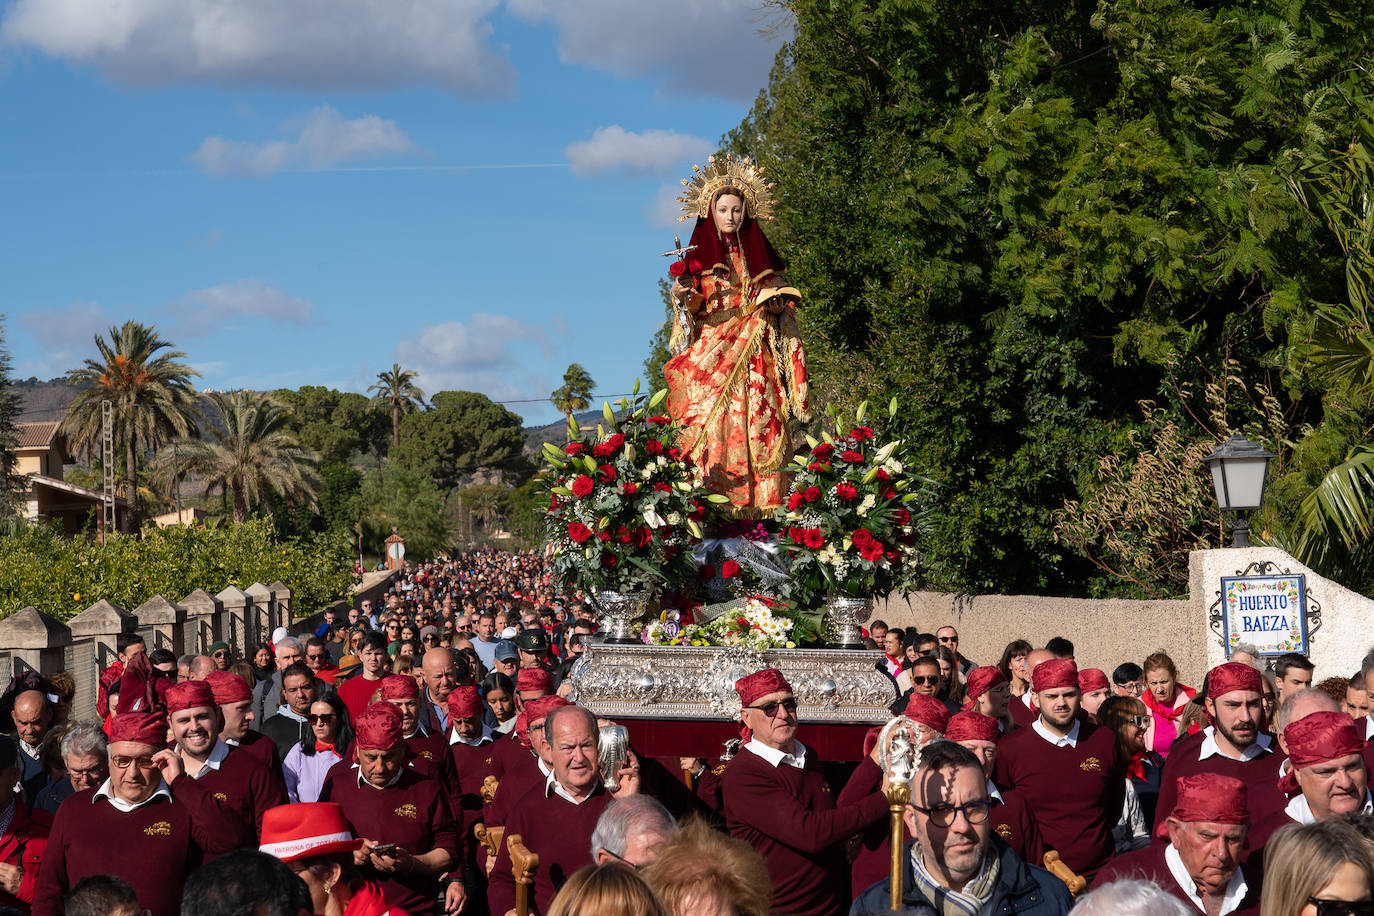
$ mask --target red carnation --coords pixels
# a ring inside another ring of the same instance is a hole
[[[577,522],[571,522],[568,527],[568,533],[570,538],[575,542],[580,544],[585,542],[591,537],[592,533],[591,529],[583,523]]]
[[[796,511],[800,506],[803,501],[803,497],[798,493],[793,493],[788,496],[787,507],[789,511]]]
[[[862,463],[864,460],[862,453],[854,450],[845,450],[840,455],[841,459],[850,463]]]
[[[868,427],[856,427],[850,432],[850,437],[858,441],[864,441],[872,438],[874,434],[873,429]]]
[[[622,543],[629,543],[631,540],[631,529],[622,525],[617,528],[616,533],[617,540]]]
[[[873,562],[877,562],[883,558],[885,548],[879,541],[874,540],[859,549],[860,554],[863,559]]]
[[[811,455],[818,459],[824,459],[830,456],[834,450],[834,446],[828,443],[818,443],[811,451]]]
[[[622,484],[622,492],[627,495],[632,495],[636,493],[638,489],[638,484],[632,481],[628,481]]]
[[[647,418],[647,422],[657,425],[667,425],[671,422],[670,418],[662,416],[652,416]]]
[[[687,267],[685,261],[678,260],[672,263],[669,268],[670,277],[671,276],[675,278],[681,277],[686,271]]]
[[[604,542],[608,542],[612,539],[608,531],[602,530],[598,530],[596,533],[599,540]]]
[[[821,531],[817,528],[806,528],[803,533],[803,542],[806,547],[813,550],[817,550],[824,546],[825,541]]]
[[[703,581],[713,579],[716,575],[716,569],[710,564],[704,564],[698,568],[698,575]]]
[[[607,464],[603,464],[598,467],[598,477],[602,483],[610,483],[616,478],[616,472],[614,466]]]
[[[888,548],[885,552],[885,556],[889,563],[896,564],[900,561],[900,554],[896,551]]]
[[[581,497],[585,496],[594,490],[594,483],[590,477],[586,475],[580,475],[571,483],[571,490],[574,496]]]
[[[858,494],[858,489],[852,482],[844,481],[836,485],[835,492],[837,497],[844,500],[852,500],[857,498]]]
[[[561,506],[561,502],[557,494],[551,494],[551,503],[549,511],[551,512],[556,510]]]
[[[822,462],[816,461],[818,462],[813,462],[808,465],[808,470],[815,472],[821,472],[829,470],[829,466]]]
[[[672,488],[669,484],[662,482],[655,482],[653,485],[653,489],[657,492],[662,492],[671,494],[673,492]]]
[[[605,441],[598,443],[593,447],[593,455],[597,457],[604,457],[612,455],[620,451],[624,444],[624,435],[617,433],[607,438]]]
[[[807,488],[802,495],[809,502],[814,502],[820,498],[821,493],[819,487],[814,485]]]
[[[894,520],[898,525],[905,526],[909,525],[911,520],[910,513],[906,508],[897,508],[894,512]]]
[[[789,538],[794,544],[801,545],[804,539],[804,531],[801,527],[789,526],[787,530],[787,534]]]
[[[681,450],[675,446],[668,449],[668,458],[675,460],[680,460],[683,456]]]
[[[637,526],[632,533],[632,543],[637,547],[643,548],[647,546],[651,543],[653,535],[651,529],[646,526]]]
[[[893,488],[888,488],[882,492],[882,497],[885,499],[893,499],[897,497],[897,491]]]
[[[889,474],[884,468],[878,468],[875,474],[875,478],[879,480],[886,481],[889,479]]]
[[[860,528],[855,530],[851,538],[852,542],[856,548],[862,549],[872,544],[875,540],[871,532],[865,528]]]
[[[581,454],[585,449],[585,444],[581,442],[570,442],[563,449],[566,455],[573,456]]]
[[[733,560],[725,560],[721,566],[721,575],[725,578],[732,578],[738,574],[740,568],[738,563]]]
[[[600,567],[609,569],[617,566],[618,562],[617,558],[611,553],[603,551],[600,556]]]
[[[661,455],[664,450],[661,441],[651,438],[644,441],[644,450],[646,454],[653,456]]]

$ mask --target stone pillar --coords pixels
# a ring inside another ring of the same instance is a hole
[[[221,617],[223,606],[220,600],[201,589],[197,589],[184,597],[179,603],[187,612],[186,642],[178,654],[198,654],[205,653],[209,645],[221,638]]]
[[[8,652],[11,662],[11,675],[26,670],[33,670],[43,675],[65,669],[63,649],[72,643],[72,633],[68,626],[31,606],[22,609],[0,620],[0,650]]]
[[[278,625],[275,598],[269,587],[259,582],[254,582],[244,592],[253,602],[255,613],[250,616],[251,641],[255,644],[269,637]]]
[[[221,624],[219,629],[220,639],[228,643],[237,657],[243,657],[254,643],[251,629],[254,610],[254,600],[244,591],[231,585],[215,596],[222,605]]]
[[[278,624],[290,628],[293,620],[293,590],[282,581],[276,580],[268,586],[274,594],[281,619]]]
[[[177,655],[181,654],[186,641],[185,630],[188,613],[185,607],[171,602],[161,595],[156,595],[135,609],[134,613],[138,619],[140,627],[151,627],[152,634],[149,649],[164,648]]]
[[[91,672],[80,672],[77,678],[79,689],[84,676],[88,684],[96,683],[99,671],[116,661],[118,652],[117,641],[118,634],[135,632],[139,624],[138,617],[103,599],[70,619],[68,623],[71,635],[76,639],[92,641],[92,660],[95,670]]]

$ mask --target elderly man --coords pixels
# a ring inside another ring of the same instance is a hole
[[[983,770],[974,754],[952,742],[938,741],[926,747],[912,783],[912,798],[905,810],[905,824],[913,839],[907,843],[902,860],[901,913],[1015,913],[1019,916],[1060,916],[1069,912],[1073,902],[1063,883],[1042,869],[1024,863],[994,832],[990,815],[991,803]],[[849,910],[850,916],[865,916],[890,913],[891,880],[889,876],[861,893]]]
[[[371,704],[355,722],[354,761],[340,761],[329,773],[318,800],[339,803],[354,835],[365,840],[353,859],[368,879],[377,882],[387,904],[414,913],[430,913],[440,890],[439,877],[461,860],[462,848],[447,801],[438,782],[408,765],[408,752],[402,736],[402,715],[392,704],[382,701]]]
[[[33,807],[50,815],[55,815],[61,803],[69,796],[84,789],[98,787],[108,776],[108,743],[106,734],[97,723],[90,722],[77,722],[72,725],[62,739],[61,750],[66,771],[66,777],[41,790]]]
[[[433,735],[444,735],[449,726],[447,715],[447,699],[452,690],[460,683],[471,683],[471,678],[465,676],[468,672],[466,664],[460,672],[452,651],[444,647],[435,647],[425,652],[421,664],[422,677],[424,682],[420,695],[420,722],[427,733]]]
[[[671,842],[676,831],[675,819],[657,799],[647,795],[633,795],[612,802],[601,815],[591,836],[591,851],[594,862],[598,865],[619,862],[637,870],[652,863],[664,846]]]
[[[1000,742],[995,769],[997,784],[1021,792],[1038,823],[1046,849],[1054,849],[1072,870],[1087,877],[1096,872],[1114,852],[1112,829],[1121,818],[1125,787],[1125,765],[1120,757],[1114,730],[1080,721],[1077,665],[1070,659],[1051,659],[1036,666],[1032,673],[1032,695],[1039,714],[1032,726],[1014,731]]]
[[[959,634],[954,626],[946,625],[938,628],[935,635],[940,646],[948,648],[955,656],[959,665],[961,676],[966,677],[976,664],[962,655],[959,651]]]
[[[255,726],[260,730],[271,715],[282,688],[282,672],[293,664],[304,661],[304,652],[302,643],[293,637],[286,637],[275,644],[274,653],[276,670],[270,678],[265,678],[254,686],[254,703],[253,707]]]
[[[110,777],[97,788],[82,790],[60,807],[51,830],[35,893],[33,913],[39,916],[63,916],[63,895],[85,876],[116,874],[135,889],[139,903],[152,916],[179,916],[184,879],[210,854],[224,853],[238,844],[239,826],[200,783],[184,774],[178,755],[165,747],[168,727],[164,716],[152,713],[122,713],[111,719],[109,751]]]
[[[1246,785],[1239,779],[1212,773],[1203,773],[1179,778],[1175,805],[1164,821],[1168,841],[1113,858],[1098,874],[1094,887],[1119,879],[1144,876],[1202,915],[1257,914],[1261,876],[1245,873],[1240,864],[1249,822]]]
[[[281,676],[281,703],[263,724],[261,730],[264,735],[275,743],[279,756],[284,759],[294,745],[311,733],[307,718],[311,704],[320,697],[319,683],[313,671],[304,662],[298,662],[277,673]]]
[[[978,759],[988,780],[987,791],[992,804],[990,818],[993,831],[999,835],[1018,856],[1028,862],[1041,862],[1045,851],[1037,824],[1020,792],[1011,789],[999,790],[992,779],[996,764],[1000,724],[993,718],[971,710],[951,716],[944,737],[972,752]]]
[[[544,913],[560,888],[577,869],[591,863],[589,844],[598,820],[612,800],[639,793],[639,768],[630,755],[620,773],[620,788],[614,796],[602,785],[598,760],[598,728],[595,716],[584,708],[567,704],[549,711],[543,728],[548,741],[553,771],[543,785],[529,790],[513,805],[505,824],[505,836],[520,835],[528,848],[541,857],[530,899],[534,909]],[[501,847],[491,873],[487,899],[493,916],[506,913],[515,906],[515,888],[508,849]]]
[[[1247,808],[1256,822],[1281,807],[1286,801],[1276,787],[1279,764],[1271,736],[1264,732],[1264,716],[1262,704],[1263,684],[1259,670],[1240,662],[1228,662],[1212,668],[1206,677],[1207,691],[1204,703],[1212,724],[1199,732],[1179,739],[1166,760],[1162,773],[1153,829],[1157,835],[1176,802],[1175,785],[1183,777],[1205,772],[1237,778],[1247,785]]]
[[[18,751],[13,740],[0,735],[0,906],[27,911],[34,898],[34,892],[52,820],[52,816],[42,810],[31,810],[18,795],[15,788],[21,768]]]
[[[868,793],[855,805],[838,807],[821,771],[817,756],[795,738],[797,728],[796,701],[793,689],[779,670],[768,668],[736,681],[735,688],[741,700],[740,718],[750,738],[724,770],[721,786],[728,832],[753,846],[765,859],[774,889],[773,912],[779,914],[831,914],[842,911],[850,896],[850,876],[844,847],[847,840],[884,817],[888,804],[880,792]]]
[[[52,709],[45,695],[37,690],[24,690],[15,697],[11,716],[14,726],[14,736],[20,755],[22,770],[21,780],[26,803],[32,804],[40,790],[45,786],[47,781],[41,761],[41,745],[52,723]]]
[[[205,680],[211,689],[215,702],[219,706],[223,722],[220,736],[230,748],[241,748],[247,753],[257,758],[272,772],[280,773],[281,756],[274,741],[270,737],[252,729],[254,718],[252,692],[242,677],[227,671],[217,671],[210,674]]]
[[[1279,827],[1290,823],[1309,824],[1352,812],[1366,815],[1374,813],[1374,804],[1368,788],[1368,778],[1362,754],[1363,743],[1354,724],[1345,713],[1330,709],[1310,713],[1287,724],[1283,731],[1283,739],[1289,755],[1289,768],[1279,782],[1279,788],[1286,793],[1298,792],[1283,809],[1256,823],[1250,841],[1251,848],[1260,848]]]
[[[311,636],[304,641],[305,662],[315,673],[318,680],[324,685],[331,689],[336,682],[339,674],[339,670],[332,660],[327,643],[319,637]]]

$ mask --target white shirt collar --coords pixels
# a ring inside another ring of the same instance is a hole
[[[595,793],[596,784],[594,784],[593,789],[580,799],[575,797],[559,782],[553,772],[549,772],[546,778],[544,794],[546,798],[556,794],[574,805],[579,806],[592,798]]]
[[[392,778],[383,786],[377,786],[365,778],[361,772],[360,765],[355,761],[351,767],[357,771],[357,778],[359,787],[365,786],[369,786],[380,791],[380,790],[392,787],[398,782],[405,770],[405,766],[400,767]]]
[[[1286,814],[1295,822],[1305,825],[1314,823],[1316,819],[1305,796],[1301,792],[1292,799],[1284,809]],[[1374,799],[1367,788],[1364,802],[1359,813],[1365,815],[1374,814]]]
[[[1189,874],[1176,848],[1171,843],[1166,845],[1164,857],[1171,874],[1188,898],[1197,908],[1199,912],[1206,913],[1206,908],[1196,889],[1195,881]],[[1220,910],[1220,916],[1230,913],[1238,908],[1248,889],[1241,868],[1237,866],[1226,886]]]
[[[41,747],[36,746],[32,746],[20,738],[17,742],[21,751],[30,758],[34,760],[40,760]]]
[[[987,791],[990,798],[995,800],[999,803],[1005,804],[1005,800],[999,790],[990,778],[987,781]]]
[[[1044,725],[1039,716],[1032,722],[1032,728],[1045,740],[1057,747],[1070,747],[1075,748],[1079,737],[1081,722],[1076,719],[1066,735],[1060,736],[1049,731]]]
[[[1365,724],[1365,733],[1364,737],[1368,740],[1372,737],[1374,737],[1374,712],[1365,716],[1364,718]]]
[[[469,740],[461,738],[455,729],[450,732],[449,745],[454,745],[461,744],[474,747],[493,741],[493,730],[488,726],[483,724],[481,734],[474,739]]]
[[[802,770],[805,766],[806,748],[801,742],[794,739],[794,749],[792,753],[782,752],[763,743],[752,737],[743,749],[750,751],[766,761],[775,768],[785,763]]]
[[[498,723],[495,727],[495,732],[502,734],[509,735],[514,729],[516,722],[516,717],[513,716],[504,722]]]
[[[1028,688],[1020,697],[1020,700],[1027,709],[1033,709],[1031,702],[1032,691]]]
[[[161,797],[170,801],[172,797],[169,789],[165,781],[160,781],[158,788],[146,799],[138,803],[130,803],[114,795],[111,786],[111,781],[108,777],[92,797],[92,803],[101,798],[106,798],[115,809],[125,813],[131,812],[151,803]]]
[[[1203,730],[1205,737],[1200,746],[1199,753],[1199,761],[1204,760],[1212,756],[1220,756],[1230,759],[1234,759],[1220,748],[1215,737],[1215,729],[1212,725]],[[1239,760],[1246,763],[1257,758],[1268,752],[1272,739],[1269,735],[1261,732],[1257,736],[1255,742],[1244,749]]]
[[[217,738],[216,742],[204,763],[199,770],[193,773],[187,770],[188,774],[198,780],[210,771],[217,771],[229,752],[230,748],[224,741]]]

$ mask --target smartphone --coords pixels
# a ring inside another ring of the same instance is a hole
[[[383,856],[394,857],[396,853],[400,848],[399,844],[392,843],[388,844],[379,844],[373,847],[371,852],[379,856]]]

